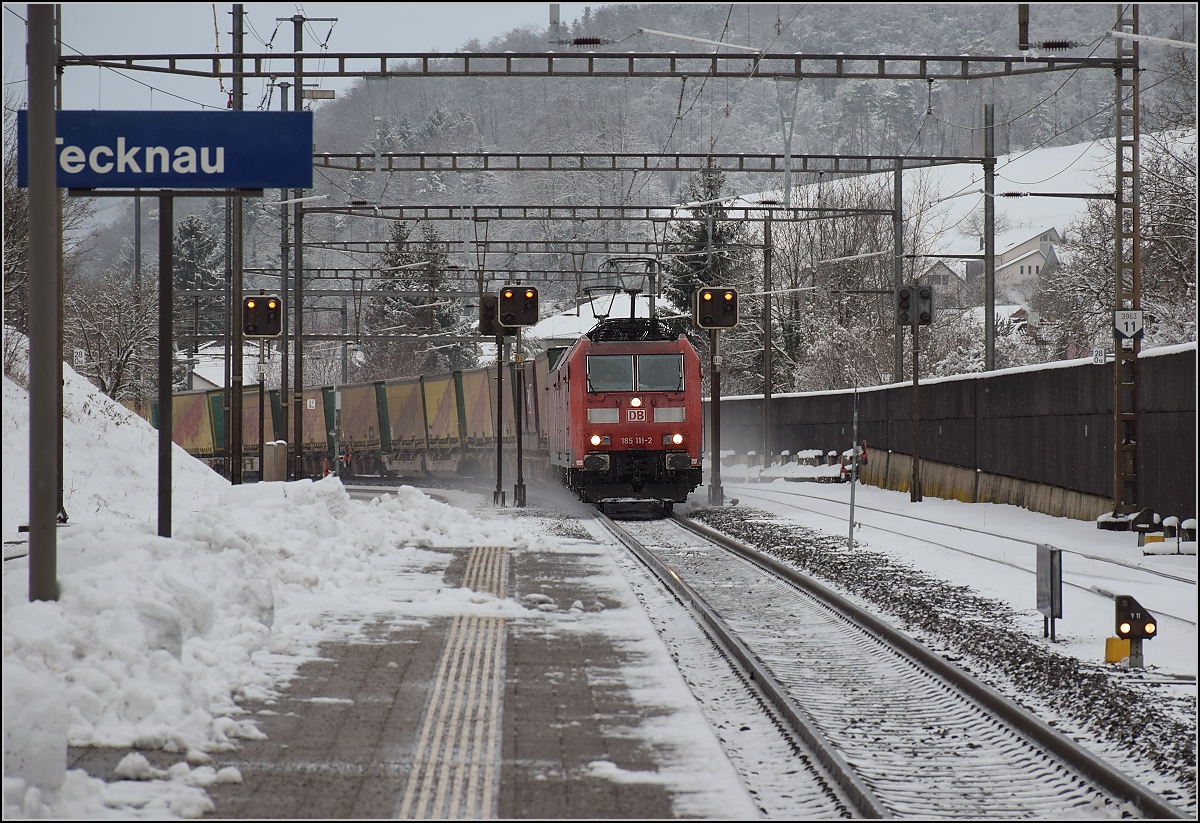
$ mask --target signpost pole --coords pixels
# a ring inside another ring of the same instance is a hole
[[[295,334],[294,381],[293,391],[294,405],[294,479],[298,480],[304,477],[303,454],[304,437],[303,420],[303,354],[302,345],[303,323],[303,296],[302,217],[303,213],[302,204],[296,202],[293,217],[294,232],[293,259],[295,306],[294,314]],[[303,190],[296,190],[298,196]]]
[[[243,482],[242,458],[244,434],[243,430],[244,376],[243,350],[244,343],[239,314],[242,303],[243,281],[243,234],[244,206],[242,198],[234,196],[231,200],[231,227],[230,303],[226,315],[231,333],[232,354],[229,372],[229,420],[226,455],[230,461],[229,470],[231,483],[237,485]],[[240,75],[242,61],[236,56],[243,50],[243,4],[233,4],[233,35],[234,71],[232,101],[233,111],[243,111],[243,79]]]
[[[912,350],[912,399],[911,403],[912,411],[912,472],[910,494],[910,502],[921,502],[923,498],[920,475],[920,433],[921,417],[919,395],[919,371],[918,367],[919,353],[919,325],[915,322],[911,326],[913,339]]]
[[[722,359],[719,353],[719,330],[710,328],[710,350],[711,354],[710,371],[711,394],[710,407],[710,421],[712,431],[710,437],[712,466],[709,490],[709,504],[716,506],[722,506],[724,502],[721,478],[720,395],[720,372]]]
[[[525,385],[523,364],[524,360],[522,342],[522,335],[523,327],[518,327],[517,332],[514,359],[516,366],[514,381],[516,440],[516,483],[514,489],[514,506],[524,508],[526,499],[523,472],[524,391]]]
[[[290,398],[289,371],[289,336],[291,332],[288,312],[290,301],[288,296],[289,278],[289,210],[287,206],[288,192],[287,188],[280,188],[281,237],[280,258],[281,312],[283,331],[280,343],[281,361],[280,415],[282,423],[281,431],[285,455],[288,445],[296,435],[290,432],[291,415],[288,414]],[[280,97],[281,111],[288,112],[288,94],[289,83],[281,82],[279,86],[281,90]],[[283,462],[284,474],[281,480],[286,481],[290,478],[290,462],[285,458]]]
[[[64,288],[63,207],[63,190],[56,186],[55,244],[56,268],[56,327],[58,331],[56,343],[57,353],[55,359],[57,395],[56,403],[57,439],[57,523],[66,523],[68,519],[64,499],[64,439],[62,422],[64,418],[63,373],[63,332],[65,324]],[[54,18],[54,58],[56,68],[62,55],[62,4],[56,4]],[[55,111],[62,110],[63,96],[62,71],[55,71]]]
[[[497,483],[494,495],[494,505],[505,507],[505,493],[503,488],[503,373],[506,363],[504,352],[503,338],[502,333],[496,336],[497,362],[496,415],[497,469]],[[498,330],[502,332],[502,329],[498,326]]]
[[[58,389],[54,375],[61,331],[58,327],[55,249],[56,233],[54,70],[54,7],[48,4],[30,4],[28,11],[29,108],[28,112],[29,140],[28,162],[29,180],[29,405],[30,427],[29,460],[29,600],[58,600],[56,561],[57,539],[55,522],[57,465],[46,457],[55,454],[57,435],[53,427],[62,425],[56,409]]]
[[[296,187],[293,196],[295,200],[293,214],[294,237],[293,252],[294,287],[295,303],[294,312],[295,346],[293,399],[294,419],[294,465],[293,478],[299,480],[304,476],[303,457],[303,340],[303,249],[302,226],[303,204],[299,202],[304,190]],[[303,77],[300,60],[296,59],[293,94],[295,112],[303,111]],[[303,49],[303,25],[306,18],[299,14],[292,17],[294,32],[294,50],[298,55]]]
[[[259,340],[258,365],[258,433],[259,455],[259,483],[265,479],[264,469],[265,451],[265,378],[264,349],[266,344],[265,340]]]
[[[173,196],[168,195],[159,197],[159,343],[158,366],[158,425],[159,429],[158,458],[158,535],[165,537],[171,537],[172,475],[171,457],[173,432],[172,386],[173,382],[173,340],[172,335],[173,269]]]
[[[855,488],[857,479],[857,471],[860,449],[858,438],[858,419],[857,388],[856,384],[853,397],[852,438],[850,471],[849,475],[850,487],[850,505],[849,518],[848,549],[854,549]]]

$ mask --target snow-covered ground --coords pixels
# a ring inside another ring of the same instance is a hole
[[[1114,634],[1113,594],[1129,594],[1161,618],[1161,635],[1143,644],[1148,668],[1195,680],[1197,673],[1196,541],[1165,540],[1139,547],[1136,533],[1100,530],[1094,522],[1054,517],[1010,505],[966,503],[930,497],[912,503],[908,494],[858,484],[855,488],[855,543],[1006,604],[1025,617],[1027,630],[1042,630],[1042,616],[1036,609],[1037,544],[1048,545],[1063,551],[1063,617],[1057,620],[1055,650],[1089,662],[1103,662],[1106,639]],[[767,511],[819,530],[848,536],[849,483],[794,482],[803,478],[830,478],[839,475],[839,466],[807,466],[793,463],[766,471],[742,463],[721,469],[725,500]],[[702,488],[695,499],[704,500]]]

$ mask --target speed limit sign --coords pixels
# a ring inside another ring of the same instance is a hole
[[[1141,310],[1119,310],[1114,312],[1114,328],[1115,334],[1118,338],[1131,339],[1141,338],[1144,332],[1143,323],[1143,314]]]

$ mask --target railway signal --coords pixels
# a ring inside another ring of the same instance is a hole
[[[706,287],[697,290],[694,295],[693,321],[696,326],[703,329],[717,329],[736,328],[739,322],[738,294],[736,288]]]
[[[494,337],[514,334],[514,330],[506,328],[498,322],[498,303],[499,299],[497,295],[485,293],[480,296],[480,304],[479,333],[485,336]]]
[[[537,287],[518,285],[507,285],[500,290],[497,310],[498,322],[505,327],[522,327],[536,325],[539,320],[539,295]]]
[[[260,326],[259,297],[247,297],[243,299],[242,313],[243,319],[243,333],[247,336],[257,336]]]
[[[926,286],[919,286],[916,290],[916,322],[920,325],[931,325],[934,317],[934,292],[932,286],[924,285]]]
[[[1115,626],[1118,639],[1128,641],[1128,668],[1144,668],[1144,658],[1142,642],[1156,637],[1158,628],[1155,616],[1138,603],[1136,599],[1128,595],[1116,595],[1115,600]]]
[[[933,321],[935,312],[934,292],[932,286],[903,286],[897,289],[895,294],[896,310],[896,325],[931,325]]]
[[[1157,634],[1157,621],[1153,614],[1140,605],[1136,599],[1128,595],[1118,595],[1115,599],[1116,621],[1116,633],[1121,639],[1138,640],[1153,639]]]
[[[263,319],[264,336],[271,337],[279,337],[282,333],[282,315],[280,298],[273,295],[262,296],[261,308]]]
[[[914,288],[905,286],[896,290],[896,297],[897,325],[913,325],[913,307],[914,301],[913,296]]]
[[[274,295],[256,295],[243,298],[242,304],[243,332],[246,337],[257,338],[279,337],[282,332],[282,318],[280,298]]]

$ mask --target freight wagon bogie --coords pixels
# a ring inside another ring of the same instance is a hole
[[[384,475],[391,477],[422,476],[426,475],[425,460],[423,452],[403,451],[389,453],[383,456]]]
[[[437,476],[448,475],[456,475],[460,473],[463,465],[462,455],[453,451],[433,449],[428,453],[426,463],[426,470],[429,474]]]

